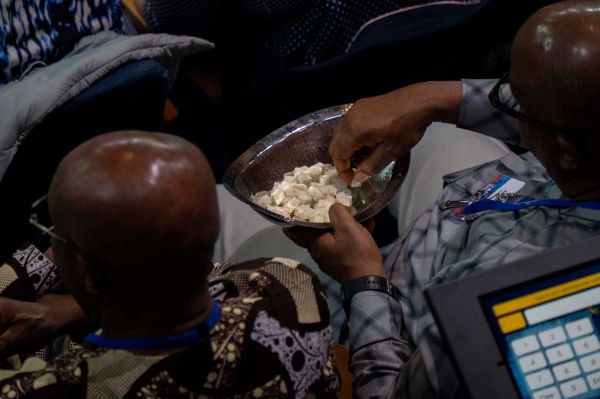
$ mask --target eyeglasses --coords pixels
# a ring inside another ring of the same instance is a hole
[[[43,213],[47,215],[48,211],[47,205],[48,195],[46,194],[34,202],[31,207],[31,212],[29,218],[29,223],[39,230],[42,234],[46,234],[55,239],[64,243],[74,246],[69,240],[53,232],[55,226],[47,226],[40,221]]]
[[[54,226],[49,226],[40,220],[47,218],[49,224],[51,224],[48,207],[48,195],[46,194],[37,200],[32,204],[29,219],[29,223],[37,229],[43,234],[47,234],[54,239],[63,243],[79,254],[88,264],[95,265],[101,265],[106,269],[108,264],[101,258],[92,254],[88,254],[82,251],[73,241],[54,232]]]
[[[54,239],[63,243],[81,255],[84,259],[98,261],[96,257],[85,254],[83,252],[73,241],[54,232],[54,228],[51,224],[48,205],[48,193],[37,200],[32,204],[29,219],[29,223],[42,233],[42,235],[47,235]],[[43,220],[47,220],[47,225]]]
[[[521,112],[518,110],[519,106],[516,100],[512,95],[502,97],[507,97],[505,100],[501,99],[500,92],[502,86],[509,83],[509,74],[507,71],[498,81],[491,91],[488,97],[492,106],[502,112],[516,119],[524,122],[537,124],[546,128],[547,129],[556,131],[568,137],[574,138],[575,133],[570,129],[546,123]]]

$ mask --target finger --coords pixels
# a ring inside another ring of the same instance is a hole
[[[361,143],[353,137],[345,122],[345,117],[336,127],[331,141],[329,147],[329,151],[333,164],[336,168],[341,178],[349,184],[351,182],[353,173],[352,168],[351,161],[354,154],[364,146]]]
[[[341,171],[340,173],[338,169],[338,175],[347,186],[351,186],[353,180],[355,175],[353,170],[351,169],[350,169],[342,172]]]
[[[313,252],[319,254],[331,249],[335,246],[335,240],[333,234],[330,232],[323,234],[315,240],[313,247]]]
[[[327,273],[327,266],[324,266],[326,262],[323,262],[325,255],[335,247],[335,241],[333,235],[330,231],[325,231],[327,232],[321,233],[317,236],[313,235],[314,240],[310,241],[306,241],[303,243],[305,248],[307,249],[311,256],[323,271]],[[291,228],[287,229],[284,229],[286,235],[291,234],[296,234],[296,232],[289,232],[295,228]]]
[[[325,234],[325,231],[321,230],[304,228],[300,227],[291,227],[289,228],[284,228],[283,231],[286,236],[295,243],[299,246],[307,249],[313,246],[318,239],[321,235]]]
[[[355,152],[363,147],[362,143],[354,137],[353,133],[349,127],[347,121],[348,116],[345,116],[335,127],[329,147],[329,152],[333,159],[346,160],[350,160]]]
[[[349,185],[351,183],[354,173],[351,162],[350,158],[346,159],[341,159],[332,157],[332,162],[334,166],[338,172],[338,176],[345,182]]]
[[[351,214],[350,209],[340,204],[337,203],[332,205],[329,209],[330,224],[334,230],[334,234],[340,232],[345,232],[350,231],[361,225],[359,225]]]
[[[383,168],[396,159],[395,155],[389,150],[389,147],[384,144],[379,144],[373,151],[370,155],[365,158],[362,162],[357,165],[356,171],[356,175],[362,175],[371,176],[376,174],[380,172]]]
[[[324,234],[317,239],[309,250],[309,252],[321,270],[328,274],[329,274],[329,263],[324,261],[325,254],[335,252],[336,241],[332,233],[331,232]]]

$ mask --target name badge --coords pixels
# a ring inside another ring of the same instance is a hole
[[[483,188],[475,193],[470,199],[454,201],[447,201],[440,207],[442,210],[449,209],[454,209],[452,217],[459,220],[465,220],[465,216],[463,210],[465,206],[475,201],[483,199],[499,200],[499,201],[516,203],[524,200],[527,198],[516,195],[517,192],[525,186],[525,182],[519,180],[509,176],[503,175],[499,175]]]

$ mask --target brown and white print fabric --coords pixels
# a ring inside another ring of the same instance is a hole
[[[161,356],[147,356],[122,350],[81,346],[69,349],[51,362],[46,362],[38,358],[12,357],[0,371],[0,398],[42,397],[47,398],[166,398],[302,398],[313,392],[317,398],[337,398],[339,392],[338,377],[335,362],[327,299],[316,276],[305,266],[292,260],[279,258],[264,258],[242,263],[216,265],[209,277],[211,294],[221,307],[219,319],[207,338],[179,352]]]

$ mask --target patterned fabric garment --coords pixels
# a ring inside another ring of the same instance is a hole
[[[7,262],[0,267],[0,296],[16,299],[32,301],[47,293],[55,293],[62,292],[63,288],[57,267],[37,248],[33,245],[27,243],[13,253],[12,257],[7,260]]]
[[[122,12],[120,0],[0,0],[0,84],[8,82],[21,76],[32,65],[37,62],[45,64],[57,61],[72,49],[81,37],[104,30],[110,30],[121,33],[122,25]]]
[[[600,234],[600,211],[573,207],[562,209],[539,206],[512,212],[492,212],[468,222],[453,216],[454,210],[443,210],[439,207],[448,200],[471,199],[480,190],[500,175],[510,176],[526,183],[517,193],[530,198],[561,198],[561,192],[548,176],[544,168],[530,152],[520,156],[510,153],[499,160],[445,176],[445,187],[433,206],[419,217],[402,238],[398,240],[384,262],[385,271],[402,293],[398,303],[385,294],[374,292],[361,293],[354,297],[349,321],[351,352],[350,366],[355,377],[354,390],[359,397],[393,398],[452,398],[459,390],[459,382],[424,298],[423,291],[427,286],[453,280],[536,254],[548,249],[564,246]],[[508,135],[510,122],[503,116],[492,111],[486,97],[495,81],[464,81],[460,123],[462,127],[478,126],[480,130],[514,143],[520,142],[515,129]]]
[[[168,355],[148,356],[120,350],[82,346],[72,347],[49,364],[36,357],[25,358],[16,356],[9,359],[12,367],[0,370],[0,398],[13,399],[27,397],[61,398],[304,398],[308,392],[314,392],[317,398],[338,398],[338,386],[327,300],[315,275],[303,265],[288,259],[274,258],[257,260],[236,264],[216,265],[209,278],[211,295],[221,304],[221,314],[208,338],[182,351]]]
[[[446,0],[322,0],[315,1],[302,0],[244,0],[237,3],[240,13],[256,25],[271,25],[273,35],[267,42],[267,46],[279,56],[287,66],[310,66],[327,60],[345,52],[365,25],[377,18],[422,6],[428,6],[440,3],[447,4]],[[144,16],[152,30],[183,34],[202,35],[217,17],[218,5],[217,0],[144,0]],[[479,0],[452,0],[451,4],[479,4]]]
[[[218,10],[218,5],[216,0],[144,0],[143,5],[143,16],[150,30],[156,32],[165,32],[173,34],[195,35],[200,36],[205,35],[208,29],[216,18]]]
[[[313,2],[308,9],[282,26],[276,35],[270,46],[286,60],[286,64],[290,66],[310,66],[327,60],[345,52],[365,25],[375,19],[416,7],[432,5],[438,3],[448,3],[440,0],[377,0],[373,1],[357,0],[322,0]],[[477,3],[477,0],[458,0],[451,3]]]
[[[234,10],[242,15],[250,25],[265,27],[265,25],[273,26],[283,22],[289,15],[294,15],[305,7],[312,0],[245,0],[237,2],[231,2],[225,7],[216,0],[144,0],[142,8],[144,17],[150,30],[158,32],[165,32],[174,34],[197,35],[205,35],[215,23],[219,13],[224,14],[223,8]]]

